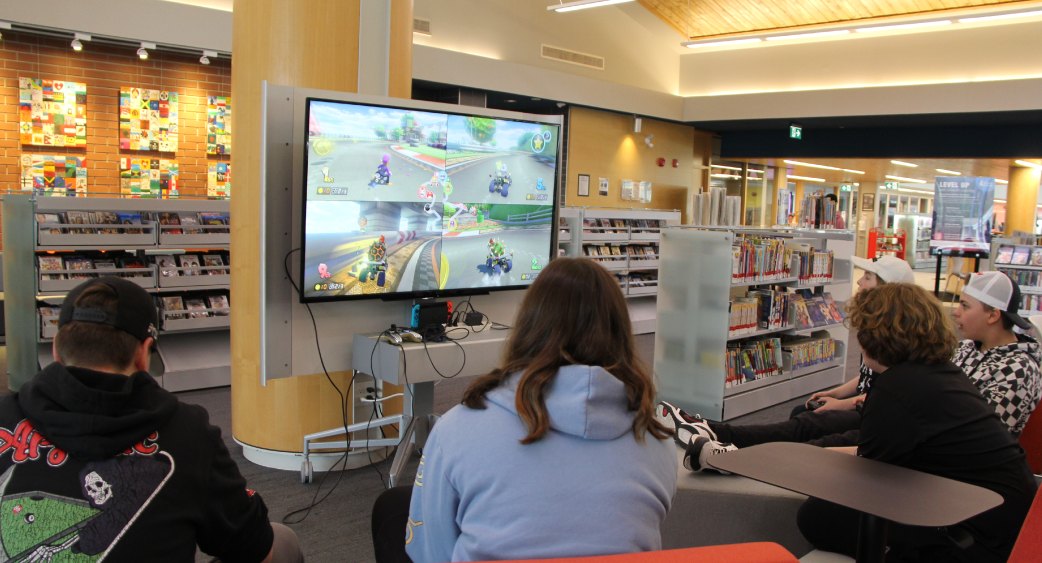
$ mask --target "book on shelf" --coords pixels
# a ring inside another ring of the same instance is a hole
[[[206,304],[202,298],[186,298],[184,301],[185,309],[188,310],[191,318],[205,318],[210,316],[208,312],[204,310],[207,308]]]
[[[1032,247],[1029,260],[1029,265],[1034,266],[1042,266],[1042,247]]]
[[[1042,271],[1013,269],[999,268],[998,270],[1017,282],[1021,289],[1042,289]]]
[[[177,263],[172,255],[158,255],[154,257],[155,263],[159,267],[161,275],[165,277],[175,277],[179,275],[177,268]]]
[[[1018,246],[1014,250],[1011,262],[1012,265],[1027,265],[1029,260],[1030,252],[1030,247]]]
[[[181,271],[181,275],[188,276],[193,276],[200,275],[200,270],[189,268],[196,268],[200,266],[198,256],[190,254],[184,254],[178,256],[179,263],[182,269]]]
[[[228,296],[224,295],[212,295],[206,297],[209,308],[217,309],[222,308],[229,308]],[[214,316],[229,316],[229,311],[213,311]]]
[[[64,222],[73,225],[79,225],[90,224],[90,216],[89,212],[81,211],[67,211],[59,215],[64,217]],[[68,233],[75,234],[89,234],[94,232],[89,229],[69,229]]]
[[[36,220],[38,224],[43,224],[48,223],[53,224],[62,223],[59,214],[55,213],[36,213]],[[43,232],[53,234],[61,234],[63,230],[59,227],[39,227],[40,232]]]
[[[994,263],[997,264],[1011,264],[1014,248],[1014,247],[1006,245],[1001,245],[996,254],[996,257]]]
[[[767,282],[785,278],[791,275],[789,266],[792,254],[785,244],[783,239],[764,237],[753,237],[737,236],[732,247],[733,260],[732,277],[732,283]]]
[[[748,291],[749,297],[757,299],[759,305],[758,316],[758,325],[760,329],[776,330],[788,326],[790,295],[783,291],[764,289]]]
[[[221,255],[203,255],[203,265],[208,267],[223,266],[224,264]],[[228,274],[227,270],[222,269],[220,270],[211,270],[205,271],[209,275],[223,275]]]
[[[814,324],[810,316],[808,307],[803,297],[795,293],[791,298],[792,301],[791,306],[794,312],[795,328],[800,329],[813,328]]]
[[[725,365],[725,388],[730,388],[761,379],[781,375],[783,371],[782,365],[781,344],[779,338],[763,338],[728,343],[726,350]]]
[[[117,266],[114,259],[93,259],[93,265],[94,269],[99,270],[115,270]],[[112,275],[110,274],[98,274],[101,275]]]
[[[45,323],[52,326],[57,326],[61,308],[54,306],[40,306],[38,309],[39,315],[43,318]]]
[[[171,311],[184,311],[185,309],[181,296],[177,295],[171,296],[162,296],[160,299],[161,305],[161,309],[168,312]],[[177,314],[175,315],[166,315],[165,319],[176,319],[178,320],[188,318],[182,314]]]
[[[836,340],[831,337],[828,332],[822,331],[808,337],[798,337],[792,340],[783,341],[781,345],[782,350],[790,354],[791,358],[792,369],[797,370],[832,361],[836,358],[837,351]]]
[[[180,220],[177,213],[164,212],[160,212],[157,217],[159,225],[168,226],[175,225],[180,226]],[[164,230],[163,232],[170,234],[183,234],[182,229],[176,228]]]
[[[39,267],[41,273],[41,279],[53,280],[66,279],[66,275],[61,273],[57,274],[43,274],[43,272],[65,269],[63,263],[62,258],[57,256],[37,256]]]
[[[200,224],[205,225],[229,225],[229,215],[227,214],[216,212],[200,212],[198,215]],[[229,229],[214,229],[204,232],[215,233],[228,233]]]
[[[65,269],[70,270],[93,270],[92,262],[89,258],[79,257],[67,257],[65,260]],[[92,274],[87,274],[73,273],[69,275],[69,279],[90,279],[96,277]]]
[[[842,323],[844,320],[843,312],[838,304],[834,300],[830,293],[825,293],[822,295],[828,311],[834,322],[838,323]]]
[[[90,214],[93,223],[100,224],[117,225],[121,223],[116,212],[103,211],[98,211]],[[117,234],[121,231],[117,228],[113,228],[109,229],[103,229],[96,232],[104,234]]]
[[[200,222],[196,215],[185,213],[177,213],[180,221],[180,225],[185,227],[183,230],[185,234],[200,234],[204,233],[200,229],[190,228],[190,226],[198,226]]]
[[[142,225],[142,219],[140,213],[117,213],[118,221],[120,225]],[[124,229],[127,234],[141,234],[142,230],[139,228],[129,228]]]

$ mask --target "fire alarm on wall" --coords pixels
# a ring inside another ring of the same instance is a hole
[[[674,168],[678,168],[679,166],[679,160],[677,159],[673,159],[672,162],[672,167]]]
[[[660,158],[657,159],[657,165],[660,167],[664,167],[665,163],[665,159],[660,157]]]

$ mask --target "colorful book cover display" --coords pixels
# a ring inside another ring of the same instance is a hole
[[[120,182],[121,194],[131,197],[152,198],[168,198],[177,196],[178,178],[178,165],[176,161],[163,159],[152,159],[120,158]]]
[[[207,184],[207,197],[230,197],[231,182],[230,178],[231,172],[231,165],[228,163],[211,163],[208,165]]]
[[[39,193],[56,196],[78,195],[82,197],[87,193],[87,178],[86,157],[22,154],[20,158],[21,170],[21,190],[35,190]]]
[[[86,147],[86,84],[19,77],[19,118],[20,144],[25,145],[69,147]]]
[[[216,154],[225,155],[230,154],[231,144],[231,97],[217,96],[207,96],[207,154]]]
[[[176,152],[178,147],[178,93],[129,87],[120,88],[119,138],[121,149],[167,152]]]

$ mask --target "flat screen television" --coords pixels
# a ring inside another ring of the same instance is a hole
[[[306,102],[307,139],[305,143],[301,289],[301,302],[378,298],[388,299],[453,296],[523,288],[533,281],[556,253],[559,124],[454,111],[438,112],[404,106],[378,105],[308,98]]]

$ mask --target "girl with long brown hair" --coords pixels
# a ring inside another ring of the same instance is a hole
[[[637,356],[626,302],[614,278],[598,264],[582,259],[555,259],[543,270],[524,296],[499,368],[472,381],[461,404],[440,418],[425,446],[413,490],[405,548],[414,563],[588,556],[661,549],[660,525],[668,512],[676,488],[677,458],[668,430],[655,420],[655,388],[650,371]]]

